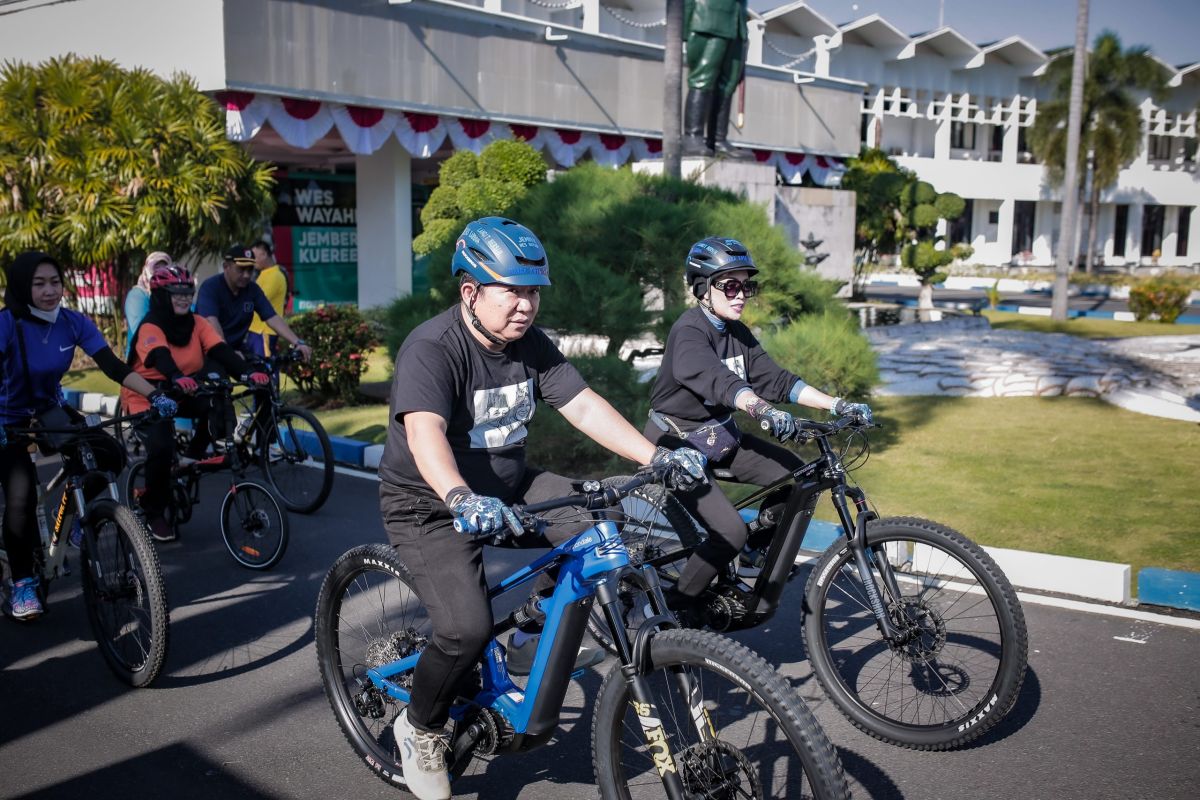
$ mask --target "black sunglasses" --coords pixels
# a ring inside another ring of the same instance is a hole
[[[741,281],[737,279],[731,278],[718,282],[714,282],[713,286],[724,294],[727,299],[732,300],[736,298],[739,293],[743,294],[746,299],[750,298],[756,295],[759,287],[758,281],[750,280]]]

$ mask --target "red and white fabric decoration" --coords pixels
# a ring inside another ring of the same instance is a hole
[[[453,147],[478,153],[490,142],[503,138],[526,142],[536,150],[548,149],[550,157],[560,166],[570,168],[589,153],[596,162],[614,168],[633,160],[662,158],[662,139],[609,133],[597,133],[519,123],[502,123],[485,120],[327,103],[231,90],[216,93],[216,100],[226,109],[226,135],[231,141],[247,141],[255,137],[267,121],[292,146],[309,149],[335,126],[350,152],[363,156],[378,151],[393,134],[414,158],[430,158],[450,139]],[[797,185],[807,172],[817,185],[837,187],[847,168],[843,160],[834,157],[753,149],[754,162],[777,167],[785,183]]]
[[[535,149],[540,151],[545,146],[545,136],[544,129],[538,126],[524,124],[510,123],[508,127],[513,140],[525,142]]]
[[[847,169],[840,160],[821,156],[807,156],[808,173],[817,185],[824,187],[840,185],[842,175]]]
[[[628,161],[632,148],[630,137],[614,134],[601,133],[594,135],[590,148],[592,157],[598,164],[612,168],[616,168]]]
[[[317,101],[288,98],[281,98],[278,105],[272,105],[268,115],[268,121],[285,142],[295,147],[308,149],[329,132],[333,125],[333,116],[325,105]]]
[[[455,150],[469,150],[477,155],[485,146],[498,138],[506,138],[507,130],[496,131],[508,126],[494,125],[488,120],[481,120],[466,118],[454,118],[447,121],[446,128]],[[501,135],[497,136],[498,131]]]
[[[225,107],[226,115],[226,137],[232,141],[245,142],[257,135],[266,121],[272,104],[278,104],[278,98],[239,91],[223,91],[216,93],[216,101]]]
[[[561,129],[552,129],[546,133],[545,141],[551,155],[558,164],[564,167],[572,167],[587,152],[595,138],[594,134],[588,134],[580,131]]]
[[[631,137],[632,153],[633,158],[637,160],[662,159],[662,139],[638,137]]]
[[[403,112],[398,115],[395,133],[399,141],[413,157],[422,159],[431,157],[442,146],[447,134],[444,121],[437,115],[408,112]]]
[[[801,153],[780,153],[776,160],[776,165],[780,172],[784,182],[788,184],[799,184],[807,167],[806,156]]]
[[[331,110],[337,129],[350,151],[359,155],[368,155],[381,148],[395,130],[398,116],[396,112],[376,108],[348,105],[333,105]]]

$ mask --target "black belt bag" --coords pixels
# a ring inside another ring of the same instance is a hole
[[[737,449],[740,444],[741,433],[731,415],[723,420],[711,420],[690,431],[685,432],[675,421],[651,408],[648,416],[654,424],[665,432],[671,433],[684,441],[686,445],[699,451],[711,462],[719,462]]]

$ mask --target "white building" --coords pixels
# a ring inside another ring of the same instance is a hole
[[[800,2],[765,13],[755,35],[760,43],[750,49],[765,64],[811,71],[863,83],[861,140],[864,145],[880,147],[941,191],[953,191],[968,201],[967,211],[950,232],[952,240],[973,245],[978,264],[1053,264],[1060,224],[1061,189],[1048,184],[1046,169],[1034,161],[1024,139],[1048,90],[1037,80],[1051,58],[1016,35],[986,44],[973,43],[951,28],[920,34],[906,34],[876,14],[837,26]],[[1097,230],[1097,263],[1119,266],[1135,264],[1188,265],[1200,263],[1200,177],[1197,172],[1197,109],[1200,105],[1200,67],[1199,63],[1178,69],[1162,64],[1171,91],[1161,106],[1146,96],[1140,99],[1144,122],[1143,145],[1137,158],[1102,195]]]

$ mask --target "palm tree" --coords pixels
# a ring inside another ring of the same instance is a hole
[[[1142,117],[1134,91],[1143,91],[1160,101],[1166,92],[1166,76],[1163,67],[1142,46],[1123,49],[1118,35],[1106,30],[1097,37],[1087,61],[1083,97],[1081,144],[1079,151],[1079,174],[1084,174],[1090,155],[1092,176],[1085,220],[1085,270],[1091,272],[1097,229],[1096,219],[1102,191],[1116,182],[1120,172],[1137,156],[1142,141]],[[1047,166],[1050,180],[1060,186],[1064,180],[1070,81],[1074,58],[1071,50],[1064,50],[1054,56],[1041,80],[1053,89],[1053,99],[1041,104],[1029,137],[1035,156]]]
[[[241,146],[226,139],[222,111],[184,75],[165,80],[145,70],[124,70],[111,61],[67,56],[36,65],[9,62],[0,71],[0,259],[29,248],[46,249],[72,268],[111,264],[114,283],[107,292],[115,299],[107,325],[113,339],[120,339],[120,300],[132,283],[144,253],[163,249],[183,261],[218,253],[231,241],[256,234],[274,206],[272,166],[253,161]]]

